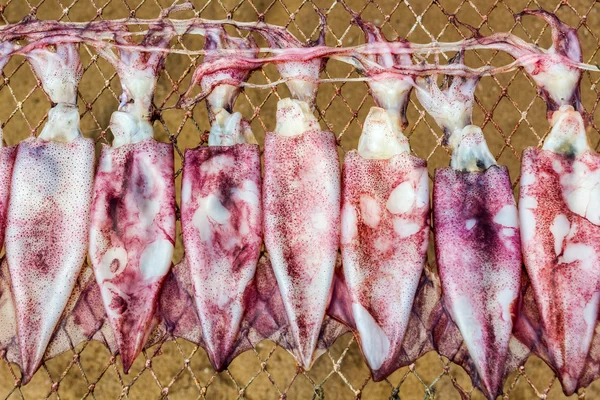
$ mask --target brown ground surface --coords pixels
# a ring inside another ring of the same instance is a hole
[[[214,374],[203,351],[184,341],[166,343],[151,361],[151,370],[140,357],[128,376],[121,374],[120,360],[112,361],[106,349],[97,343],[89,343],[77,358],[70,352],[51,360],[21,392],[13,391],[14,379],[7,365],[0,363],[0,396],[35,398],[46,397],[78,398],[87,395],[90,383],[95,385],[92,396],[104,399],[127,394],[132,398],[161,397],[161,387],[171,385],[167,394],[172,398],[199,397],[199,388],[207,387],[206,398],[234,398],[242,394],[239,389],[253,380],[243,394],[248,399],[278,398],[289,384],[288,398],[311,398],[314,393],[313,384],[302,374],[290,382],[296,371],[294,360],[283,350],[267,342],[235,359],[228,373]],[[508,165],[515,183],[519,174],[519,155],[524,146],[537,145],[548,129],[543,103],[526,77],[520,73],[509,73],[495,78],[483,78],[477,91],[479,105],[475,111],[475,122],[483,125],[490,148],[502,164]],[[441,41],[459,40],[461,35],[440,9],[455,14],[461,21],[476,25],[483,23],[479,13],[489,15],[481,33],[510,30],[514,24],[511,14],[528,6],[536,9],[538,3],[525,0],[512,0],[497,4],[490,13],[491,2],[482,0],[467,2],[455,0],[441,1],[439,6],[416,0],[401,2],[381,0],[377,3],[354,0],[346,3],[356,11],[364,8],[363,17],[379,24],[387,21],[382,15],[392,14],[384,29],[388,37],[406,36],[413,42],[427,42],[442,32]],[[0,117],[8,144],[14,144],[33,133],[39,133],[50,104],[39,89],[29,67],[20,59],[15,59],[4,69],[5,85],[0,85]],[[33,0],[3,0],[0,15],[5,22],[15,22],[31,12],[31,7],[36,6],[38,18],[84,21],[96,18],[98,8],[102,8],[101,17],[106,19],[127,17],[134,9],[137,17],[155,17],[168,0],[65,0]],[[168,135],[176,135],[179,150],[199,144],[199,135],[208,129],[204,105],[197,106],[191,119],[184,120],[184,111],[169,109],[179,97],[171,81],[179,82],[179,94],[186,90],[190,77],[190,57],[169,56],[166,73],[161,76],[156,95],[156,106],[163,108],[162,119],[155,124],[158,140],[168,141]],[[205,18],[226,18],[228,9],[235,20],[256,21],[257,11],[265,14],[267,23],[288,24],[290,12],[296,16],[289,29],[300,38],[313,34],[318,21],[310,2],[298,0],[242,0],[194,0],[194,5]],[[82,56],[87,69],[80,87],[81,94],[82,130],[85,136],[111,140],[107,128],[110,115],[116,109],[120,86],[112,70],[103,60],[91,64],[88,49],[82,49]],[[363,121],[372,103],[364,84],[351,83],[342,85],[323,84],[317,97],[323,124],[340,136],[343,149],[355,148]],[[439,399],[460,398],[452,385],[450,375],[468,389],[470,382],[460,367],[449,365],[449,375],[444,375],[444,360],[431,352],[416,363],[414,375],[405,367],[388,378],[392,385],[401,383],[400,398],[414,399],[426,397],[425,386],[433,385],[428,394]],[[327,399],[352,399],[353,393],[338,374],[329,375],[333,369],[332,358],[336,360],[350,345],[339,370],[356,389],[369,375],[351,335],[338,339],[329,356],[323,355],[308,374],[316,384],[326,379],[322,389]],[[423,114],[415,102],[409,106],[410,126],[407,130],[414,153],[429,160],[430,171],[449,163],[448,153],[438,146],[439,131],[431,119]],[[278,96],[287,96],[287,89],[281,85],[276,91],[248,90],[237,100],[236,109],[252,120],[255,134],[261,142],[265,130],[274,128],[274,109]],[[585,59],[594,61],[600,31],[599,12],[592,1],[564,1],[557,15],[572,25],[579,25],[579,15],[587,14],[587,25],[579,28]],[[362,42],[362,35],[356,27],[348,28],[350,17],[341,4],[326,0],[314,0],[316,6],[329,10],[327,44],[355,45]],[[511,399],[539,398],[528,382],[542,391],[553,382],[552,372],[538,359],[532,357],[525,366],[526,376],[510,376],[506,386],[513,385]],[[363,399],[388,399],[392,392],[391,384],[369,382],[363,390]],[[595,78],[588,75],[584,79],[582,90],[587,109],[592,111],[596,97]],[[543,24],[529,19],[525,27],[517,26],[513,32],[525,38],[528,32],[536,38]],[[346,76],[352,68],[331,60],[326,71],[332,76]],[[268,67],[255,74],[250,81],[263,82],[279,78],[274,68]],[[182,40],[190,48],[200,48],[203,42],[198,36]],[[563,398],[559,384],[555,381],[547,398]],[[594,384],[588,391],[588,398],[598,398],[600,385]],[[561,1],[539,1],[545,9],[555,9]],[[510,61],[510,57],[499,55],[492,58],[495,66]],[[483,62],[471,53],[467,60],[473,65]],[[589,130],[594,145],[598,143],[598,131]],[[268,357],[266,371],[260,374],[261,361]],[[179,244],[175,262],[181,259],[183,247]],[[494,53],[482,52],[483,60],[487,61]],[[421,15],[422,25],[415,24],[415,15]],[[542,43],[549,44],[548,33],[542,36]],[[133,381],[129,393],[122,390]],[[188,11],[175,17],[192,16]],[[51,383],[60,381],[53,392]],[[488,109],[492,118],[484,119]],[[178,169],[182,158],[177,157]],[[462,26],[463,35],[469,32]],[[482,398],[476,391],[473,397]]]

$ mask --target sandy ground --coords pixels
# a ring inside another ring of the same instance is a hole
[[[91,384],[95,398],[114,398],[123,394],[142,399],[168,394],[172,398],[188,398],[202,395],[216,399],[244,396],[250,399],[278,398],[287,386],[288,399],[311,398],[315,392],[313,383],[301,374],[294,379],[296,367],[292,357],[269,342],[236,358],[227,373],[214,374],[203,351],[184,341],[166,343],[138,377],[146,361],[139,357],[128,376],[122,375],[119,358],[112,359],[107,350],[97,343],[89,343],[77,358],[70,352],[51,360],[21,392],[27,398],[55,397],[78,398],[86,395]],[[477,89],[478,105],[474,114],[475,123],[482,124],[487,110],[494,111],[483,127],[490,148],[502,164],[508,165],[514,183],[519,175],[519,155],[524,146],[537,145],[548,129],[545,118],[545,106],[526,77],[520,73],[510,73],[493,78],[484,78]],[[19,59],[15,59],[4,69],[5,85],[0,86],[0,114],[6,142],[13,144],[39,131],[50,105],[45,95],[38,89],[30,68]],[[209,127],[204,106],[196,106],[192,118],[184,120],[184,112],[171,108],[188,85],[192,69],[188,56],[170,56],[167,61],[167,72],[160,77],[155,100],[157,107],[162,108],[162,119],[155,123],[157,138],[165,142],[174,134],[179,149],[195,147]],[[365,4],[357,0],[346,3],[356,11],[364,8],[363,17],[379,24],[385,21],[382,13],[391,15],[383,31],[391,38],[399,34],[415,42],[427,42],[442,32],[441,41],[459,40],[461,35],[437,6],[415,0],[398,4],[387,0]],[[368,383],[363,391],[363,399],[389,399],[394,385],[400,384],[399,398],[416,399],[428,395],[440,399],[459,398],[449,376],[454,377],[463,387],[470,388],[470,382],[460,367],[450,365],[444,375],[444,360],[432,352],[416,362],[414,374],[406,367],[390,376],[389,382]],[[120,85],[112,69],[103,60],[90,64],[89,49],[82,49],[82,57],[87,69],[80,87],[81,126],[85,136],[111,141],[107,128],[111,113],[117,108]],[[341,136],[341,153],[356,146],[362,123],[373,103],[362,82],[341,85],[323,84],[319,90],[318,105],[322,119],[321,124]],[[199,0],[193,2],[204,18],[226,18],[229,9],[236,20],[253,21],[258,12],[264,12],[266,22],[287,25],[289,12],[296,17],[289,27],[291,32],[302,38],[301,30],[313,38],[318,20],[310,3],[298,0],[275,1]],[[356,345],[347,334],[338,340],[328,355],[322,356],[307,376],[317,384],[325,380],[322,389],[326,399],[346,399],[355,396],[339,374],[331,374],[335,362],[345,353],[339,371],[354,388],[361,387],[369,374]],[[85,21],[95,18],[100,6],[105,19],[126,17],[133,8],[137,17],[155,17],[167,1],[110,0],[106,3],[92,0],[44,0],[37,7],[37,16],[42,19],[67,19]],[[449,155],[437,144],[440,132],[430,118],[420,112],[416,101],[409,106],[410,127],[406,131],[416,155],[428,159],[430,172],[449,163]],[[265,130],[274,129],[274,112],[278,97],[288,96],[287,88],[280,86],[275,90],[248,90],[238,99],[235,108],[251,119],[254,132],[261,143]],[[525,368],[526,376],[510,376],[506,386],[513,385],[511,399],[538,398],[528,381],[542,391],[553,381],[552,372],[539,359],[531,358]],[[348,28],[350,16],[338,2],[330,11],[327,39],[329,45],[354,45],[362,42],[362,34],[357,27]],[[523,0],[510,1],[496,6],[481,33],[509,30],[513,25],[512,12],[518,12],[530,2]],[[477,12],[488,13],[489,1],[472,1],[456,11],[462,0],[439,1],[446,13],[455,13],[461,21],[476,25],[482,21]],[[583,26],[579,30],[584,48],[584,59],[596,62],[595,51],[598,43],[593,34],[600,34],[598,9],[593,9],[586,18],[593,35]],[[33,4],[25,0],[3,0],[0,15],[7,22],[16,22],[29,13]],[[7,396],[14,387],[14,379],[7,365],[0,363],[0,396]],[[492,58],[494,66],[510,62],[510,57],[483,52],[481,60],[471,53],[466,60],[474,66]],[[357,76],[350,67],[331,60],[326,71],[332,77]],[[590,110],[596,97],[590,77],[585,76],[582,89],[586,107]],[[250,81],[260,83],[279,78],[274,68],[266,67],[264,71],[255,73]],[[576,25],[580,18],[564,5],[557,14],[570,24]],[[568,1],[582,15],[593,2]],[[182,40],[190,48],[201,48],[202,39],[195,37]],[[527,21],[526,28],[536,36],[542,25],[536,21]],[[556,381],[547,398],[563,398]],[[588,391],[588,398],[598,397],[600,385],[594,384]],[[330,9],[332,0],[315,0],[314,5]],[[540,1],[543,8],[554,9],[557,2]],[[175,262],[183,257],[180,237]],[[592,142],[598,144],[598,132],[590,131]],[[514,31],[525,38],[526,31],[520,25]],[[415,25],[415,15],[422,14],[422,25]],[[267,372],[258,373],[265,358]],[[550,43],[547,32],[542,38],[542,44]],[[188,17],[191,13],[180,13],[175,17]],[[149,358],[157,349],[150,349],[146,354]],[[11,398],[18,398],[21,393],[13,392]],[[181,164],[181,157],[177,156],[177,169]],[[461,27],[460,32],[468,34],[467,28]],[[473,398],[483,398],[477,391]],[[178,84],[174,91],[172,80]],[[160,389],[170,385],[167,392]],[[507,90],[501,88],[511,82]]]

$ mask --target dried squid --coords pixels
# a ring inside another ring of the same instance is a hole
[[[172,144],[156,142],[151,121],[152,99],[157,80],[164,63],[164,53],[133,50],[121,48],[116,55],[112,49],[100,47],[99,51],[117,70],[123,89],[119,110],[112,114],[110,125],[114,138],[112,146],[103,145],[95,180],[90,236],[90,257],[109,321],[113,329],[125,373],[129,371],[131,365],[144,346],[152,329],[160,292],[170,268],[175,244],[175,189],[173,177],[174,165]],[[151,29],[142,41],[142,46],[167,47],[174,32],[168,25],[159,24]]]
[[[433,192],[433,209],[435,248],[445,307],[460,331],[478,375],[479,385],[489,398],[495,398],[501,389],[504,366],[518,305],[520,285],[521,261],[517,209],[507,168],[497,165],[487,146],[481,129],[471,124],[474,88],[480,77],[445,77],[441,91],[434,77],[417,78],[416,94],[422,104],[444,131],[444,140],[452,150],[451,167],[436,169]],[[460,51],[450,62],[462,63],[464,54]]]
[[[203,62],[194,75],[194,80],[200,84],[207,95],[207,104],[212,123],[207,145],[186,150],[183,171],[181,210],[181,219],[186,260],[193,286],[193,296],[201,327],[204,346],[215,369],[220,370],[226,367],[233,358],[239,341],[240,326],[247,311],[248,300],[246,295],[254,278],[262,244],[262,226],[260,150],[248,123],[239,112],[232,113],[233,104],[240,91],[239,83],[247,79],[252,70],[243,68],[244,63],[235,57],[219,58],[218,50],[222,48],[248,50],[255,55],[256,46],[251,38],[232,38],[221,28],[206,29],[206,41],[205,48],[208,52]],[[218,72],[202,73],[213,62],[224,64]]]
[[[79,129],[79,111],[76,104],[78,86],[82,73],[77,44],[59,42],[52,47],[41,45],[29,50],[27,56],[46,93],[56,105],[48,112],[48,119],[39,137],[26,139],[19,144],[14,165],[6,228],[6,250],[16,311],[23,381],[27,382],[39,367],[49,342],[66,305],[84,261],[87,249],[93,181],[94,155],[94,144],[92,140],[84,138]]]

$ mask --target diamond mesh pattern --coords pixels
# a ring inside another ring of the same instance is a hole
[[[203,350],[183,340],[169,341],[147,350],[136,361],[129,375],[124,375],[118,360],[97,342],[84,343],[45,363],[29,385],[21,387],[18,369],[7,363],[0,365],[0,395],[9,398],[151,398],[316,398],[430,398],[447,399],[465,397],[481,398],[462,369],[435,353],[429,353],[412,365],[401,369],[381,383],[372,382],[352,335],[345,335],[307,372],[298,369],[290,356],[271,342],[265,342],[238,357],[226,372],[218,374],[213,371]],[[193,0],[193,10],[174,13],[173,18],[203,17],[212,19],[231,18],[241,21],[261,20],[286,27],[301,40],[315,39],[318,27],[317,7],[328,16],[327,44],[331,46],[351,46],[362,42],[362,32],[350,23],[349,8],[382,27],[390,40],[399,35],[415,42],[452,41],[471,35],[466,23],[486,34],[499,31],[510,31],[534,43],[549,44],[549,31],[544,24],[531,18],[516,22],[511,15],[525,8],[543,8],[556,12],[561,19],[578,29],[584,51],[584,62],[600,65],[600,6],[596,1],[552,0],[400,0]],[[514,187],[518,191],[520,153],[524,147],[540,145],[549,129],[545,116],[545,104],[536,93],[535,85],[525,73],[518,70],[502,75],[484,78],[476,93],[475,123],[483,128],[491,150],[500,163],[509,167]],[[158,140],[171,142],[176,152],[176,166],[181,169],[183,150],[205,141],[209,127],[205,109],[201,105],[187,112],[172,107],[188,87],[198,56],[169,55],[155,95],[155,105],[158,111],[155,132]],[[0,7],[0,21],[13,24],[28,15],[65,21],[87,21],[130,17],[153,18],[170,5],[169,0],[7,0]],[[29,136],[39,134],[51,105],[27,63],[16,56],[5,69],[0,86],[0,119],[8,144],[13,144]],[[83,45],[82,58],[85,70],[79,93],[82,132],[99,143],[112,141],[108,125],[111,113],[117,108],[120,86],[114,70],[89,48]],[[341,150],[355,148],[365,117],[373,102],[364,83],[324,83],[319,89],[317,109],[322,125],[338,135]],[[440,146],[441,132],[416,101],[411,100],[408,112],[410,124],[406,131],[416,156],[428,159],[430,172],[449,163],[449,153]],[[504,388],[504,398],[561,398],[560,384],[541,360],[531,357],[527,364],[509,377]],[[250,120],[256,136],[261,143],[265,131],[274,128],[275,105],[278,99],[289,94],[284,84],[272,89],[246,89],[234,107]],[[585,72],[582,84],[583,101],[590,118],[590,138],[597,149],[600,143],[600,129],[594,118],[598,112],[600,76]],[[494,51],[469,52],[467,62],[471,65],[502,64],[510,61],[510,57]],[[323,77],[332,78],[359,77],[352,67],[330,60]],[[252,75],[251,83],[268,83],[280,78],[272,65]],[[199,36],[175,38],[174,48],[200,49],[203,43]],[[596,383],[578,395],[582,398],[599,396],[600,385]],[[179,234],[175,262],[184,255]],[[435,259],[430,248],[429,268],[435,268]],[[176,175],[178,189],[181,185],[179,168]]]

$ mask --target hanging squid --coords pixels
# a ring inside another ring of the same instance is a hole
[[[144,346],[154,325],[154,318],[160,292],[170,268],[175,242],[175,189],[173,177],[174,162],[172,145],[155,141],[151,121],[152,99],[158,76],[163,67],[165,54],[161,52],[148,52],[120,48],[117,55],[111,48],[99,47],[99,51],[117,70],[123,89],[119,110],[112,114],[110,125],[114,138],[112,146],[103,145],[95,180],[91,221],[89,254],[109,321],[113,329],[125,373],[129,371],[133,362]],[[142,41],[141,46],[167,47],[174,32],[169,25],[160,23],[152,27]],[[117,35],[117,43],[123,39]]]
[[[265,138],[264,163],[263,207],[265,244],[280,288],[295,346],[294,355],[303,368],[309,369],[312,364],[314,351],[330,297],[339,241],[340,207],[340,169],[335,138],[332,134],[321,130],[307,103],[292,99],[279,100],[277,111],[277,124],[274,132],[267,133]]]
[[[241,89],[239,84],[249,77],[251,69],[243,67],[243,62],[235,57],[219,57],[218,50],[222,48],[249,50],[255,57],[257,48],[252,38],[235,38],[228,36],[223,28],[206,29],[205,50],[209,51],[192,79],[201,85],[204,93],[208,93],[207,104],[212,124],[207,145],[186,150],[183,171],[181,211],[181,220],[186,262],[189,269],[193,288],[193,296],[201,327],[203,344],[214,368],[219,371],[226,367],[233,358],[239,343],[240,326],[247,311],[248,301],[246,296],[255,274],[262,243],[262,226],[260,150],[248,123],[239,112],[232,113],[233,104]],[[204,73],[211,63],[218,63],[222,69],[212,73]],[[182,103],[190,103],[186,98]]]
[[[444,131],[444,141],[452,150],[451,167],[436,169],[433,193],[433,209],[436,255],[443,293],[444,304],[450,316],[459,329],[477,373],[474,383],[481,387],[488,398],[496,398],[501,389],[505,361],[519,298],[521,263],[517,210],[507,169],[497,165],[488,148],[480,128],[471,124],[474,89],[479,77],[446,77],[441,90],[437,85],[436,76],[417,79],[416,93],[423,107],[429,112]],[[462,63],[464,54],[460,51],[451,63]]]
[[[19,144],[13,170],[6,227],[5,245],[16,310],[23,382],[27,382],[39,367],[49,342],[68,300],[85,258],[88,242],[89,218],[93,181],[94,145],[92,140],[84,138],[79,129],[79,113],[76,103],[78,86],[82,73],[77,44],[57,42],[52,48],[46,45],[34,46],[26,54],[47,95],[55,106],[48,112],[48,119],[39,137],[26,139]]]
[[[524,12],[544,18],[552,28],[553,43],[549,51],[528,50],[540,57],[539,68],[535,71],[528,70],[548,103],[548,114],[552,128],[541,148],[528,148],[523,151],[520,187],[520,219],[523,256],[539,312],[540,323],[538,337],[547,351],[547,360],[561,381],[565,394],[570,395],[580,387],[596,326],[600,300],[600,213],[597,204],[600,199],[600,157],[589,145],[582,116],[578,111],[582,110],[579,98],[579,86],[581,71],[570,66],[570,62],[581,62],[581,49],[576,30],[560,22],[553,14],[537,11]],[[517,48],[513,53],[526,51]]]
[[[331,294],[339,241],[340,205],[340,168],[335,137],[329,132],[322,131],[311,110],[315,102],[319,75],[324,66],[325,58],[302,59],[307,48],[284,29],[275,29],[262,23],[248,28],[261,34],[273,48],[298,48],[297,59],[292,56],[275,64],[294,98],[281,99],[277,106],[276,131],[266,133],[264,155],[264,176],[262,196],[264,240],[283,301],[292,345],[287,347],[302,367],[306,369],[310,368],[316,356],[315,352]],[[325,19],[321,14],[321,33],[318,41],[307,44],[313,46],[324,43]]]
[[[396,370],[403,339],[411,312],[414,297],[425,260],[429,235],[429,186],[426,162],[409,154],[408,140],[402,135],[396,119],[383,109],[373,107],[366,119],[357,151],[349,151],[345,158],[343,177],[341,228],[341,243],[344,277],[352,299],[352,314],[357,338],[375,380],[380,380]]]
[[[360,67],[372,79],[369,84],[376,103],[382,107],[372,107],[366,119],[358,145],[358,151],[352,150],[346,154],[343,172],[341,227],[341,247],[344,281],[347,288],[350,314],[344,322],[354,330],[364,356],[375,380],[383,379],[400,367],[404,335],[407,329],[415,296],[425,261],[429,236],[429,183],[426,162],[411,155],[408,140],[402,133],[400,123],[407,120],[404,116],[410,90],[414,84],[411,76],[387,72],[394,64],[411,63],[410,56],[397,57],[389,53],[382,53]],[[365,32],[367,42],[387,43],[379,28],[355,16],[354,20]]]

